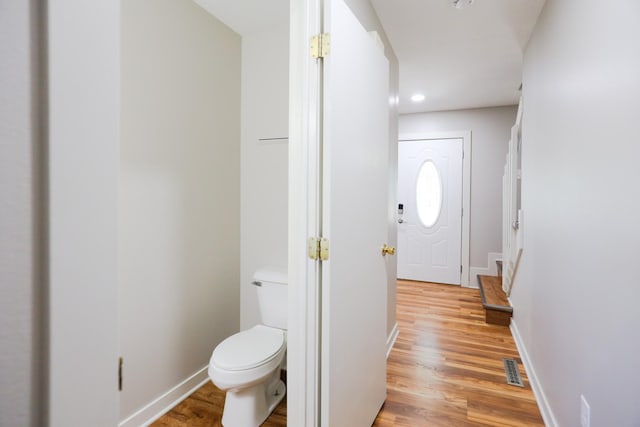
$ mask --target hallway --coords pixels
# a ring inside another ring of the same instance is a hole
[[[544,425],[510,331],[507,327],[486,324],[478,290],[446,285],[398,280],[397,305],[399,336],[387,362],[387,400],[374,425],[381,426],[539,426]],[[506,385],[502,357],[517,359],[525,388]]]
[[[408,427],[433,426],[451,427],[468,426],[544,426],[509,328],[485,324],[479,291],[455,286],[398,280],[398,318],[399,336],[387,362],[387,399],[373,426],[404,426]],[[219,426],[224,394],[209,382],[152,425],[156,427],[182,427]],[[502,357],[517,359],[526,388],[506,385]],[[286,404],[282,403],[263,426],[268,427],[286,427]]]

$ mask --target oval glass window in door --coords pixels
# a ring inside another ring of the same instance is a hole
[[[420,220],[425,227],[432,227],[437,221],[440,215],[442,204],[442,186],[440,174],[435,164],[430,160],[426,160],[419,169],[416,185],[416,197],[417,213]]]

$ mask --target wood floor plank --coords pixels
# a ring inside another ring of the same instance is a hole
[[[387,398],[373,425],[377,427],[469,427],[492,426],[544,426],[543,422],[513,339],[508,328],[486,324],[479,291],[454,286],[399,280],[398,285],[397,304],[399,335],[387,363]],[[153,424],[154,427],[182,427],[219,426],[225,395],[211,383],[207,383]],[[515,387],[506,384],[502,358],[516,358],[525,387]],[[286,427],[286,398],[262,426],[267,427]]]

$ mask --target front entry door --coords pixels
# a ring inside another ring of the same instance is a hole
[[[463,142],[462,138],[400,141],[398,155],[398,201],[399,205],[398,226],[398,277],[404,279],[460,285],[461,281],[462,197],[462,162]]]
[[[324,61],[324,89],[322,235],[329,240],[329,259],[322,262],[321,393],[321,426],[326,427],[364,427],[372,424],[386,396],[386,335],[387,287],[385,261],[380,249],[387,239],[387,206],[389,134],[388,126],[389,114],[388,63],[382,51],[342,0],[325,1],[325,31],[331,36],[331,49]]]

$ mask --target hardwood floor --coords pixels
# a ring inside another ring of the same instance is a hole
[[[451,286],[398,280],[398,322],[400,334],[387,362],[387,399],[374,425],[385,426],[544,426],[509,328],[486,324],[478,290]],[[506,385],[502,357],[514,358],[518,361],[525,388]]]
[[[398,316],[399,336],[387,362],[387,399],[374,423],[376,427],[397,426],[415,427],[440,426],[444,427],[483,426],[544,426],[534,397],[510,332],[508,328],[486,324],[478,289],[466,289],[455,286],[398,280]],[[151,426],[182,427],[219,426],[225,395],[212,384],[208,383],[157,421]],[[525,388],[506,385],[502,357],[514,358],[518,361]],[[286,427],[286,405],[284,401],[262,426],[269,427]]]
[[[218,427],[222,425],[221,420],[224,403],[225,394],[210,382],[208,382],[185,400],[179,404],[166,414],[152,424],[151,427]],[[265,427],[286,427],[286,397],[262,426]]]

